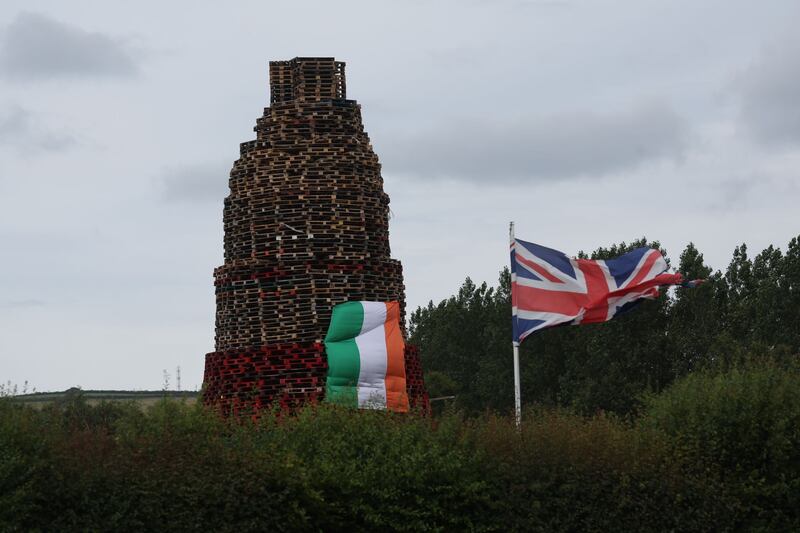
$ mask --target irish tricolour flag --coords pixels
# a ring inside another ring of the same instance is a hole
[[[354,407],[381,409],[399,412],[408,412],[409,406],[406,385],[404,358],[404,343],[399,323],[399,302],[347,302],[334,307],[325,343],[329,367],[326,390],[327,401]]]

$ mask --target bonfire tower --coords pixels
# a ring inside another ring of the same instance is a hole
[[[245,415],[278,404],[284,409],[320,400],[324,394],[327,365],[323,343],[334,305],[348,301],[399,301],[404,320],[405,301],[401,262],[390,257],[388,220],[390,200],[383,190],[380,164],[362,124],[360,105],[346,98],[345,64],[330,58],[298,58],[270,63],[271,104],[255,124],[256,139],[240,144],[240,158],[234,163],[229,179],[230,193],[224,202],[224,264],[214,271],[216,294],[216,350],[206,355],[204,403],[217,406],[225,413]],[[413,406],[427,408],[427,399],[416,347],[406,346],[406,366],[409,397]]]

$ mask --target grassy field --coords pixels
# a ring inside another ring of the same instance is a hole
[[[151,406],[165,399],[182,400],[190,404],[196,402],[200,395],[199,391],[168,391],[163,390],[153,391],[96,390],[83,390],[75,388],[59,392],[46,392],[15,395],[13,400],[35,407],[39,407],[57,402],[68,400],[71,396],[80,395],[88,405],[96,405],[102,402],[132,401],[143,406]]]

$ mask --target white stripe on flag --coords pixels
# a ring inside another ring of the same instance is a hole
[[[364,320],[360,335],[355,339],[360,355],[360,370],[358,384],[358,401],[359,407],[386,408],[386,390],[385,379],[387,367],[387,352],[384,325],[386,321],[386,305],[381,302],[361,302],[364,309]]]
[[[361,301],[364,314],[364,319],[360,334],[363,334],[370,330],[380,327],[383,333],[387,315],[386,304],[382,302]]]

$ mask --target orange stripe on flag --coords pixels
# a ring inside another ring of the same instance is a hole
[[[406,387],[406,378],[404,360],[404,343],[399,324],[399,302],[388,302],[387,307],[386,320],[384,327],[387,352],[387,364],[385,381],[386,393],[386,406],[387,410],[398,412],[409,412],[409,402]]]

